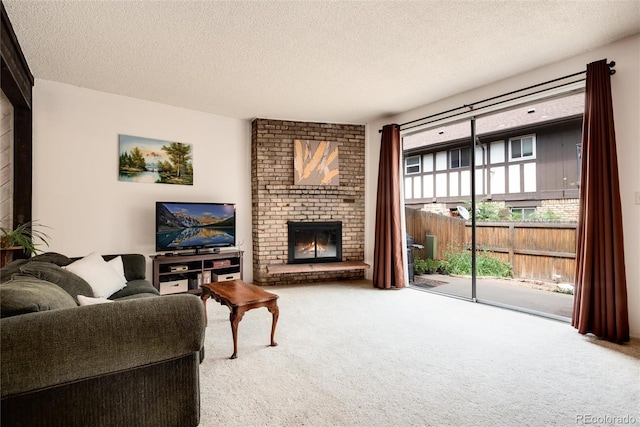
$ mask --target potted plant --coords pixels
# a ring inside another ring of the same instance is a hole
[[[0,227],[0,267],[1,267],[12,261],[14,252],[22,251],[28,255],[36,253],[40,250],[36,246],[42,242],[46,247],[50,238],[47,234],[34,228],[42,226],[29,221],[20,225],[14,229]]]

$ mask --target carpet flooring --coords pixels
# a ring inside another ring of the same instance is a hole
[[[208,304],[209,325],[206,334],[206,358],[201,365],[201,426],[574,426],[640,424],[640,341],[617,345],[580,335],[566,323],[408,288],[397,290],[376,290],[368,280],[275,287],[267,289],[279,295],[280,318],[276,330],[277,347],[268,346],[272,315],[264,308],[248,311],[239,324],[239,358],[231,361],[232,345],[228,309],[210,300]]]

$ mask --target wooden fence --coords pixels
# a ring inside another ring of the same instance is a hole
[[[476,229],[476,244],[478,249],[488,251],[494,256],[511,264],[513,268],[514,277],[550,281],[557,280],[573,284],[575,267],[577,223],[536,222],[490,222],[478,221]],[[407,234],[413,236],[415,243],[426,245],[426,235],[435,236],[437,241],[436,259],[444,259],[447,250],[467,248],[471,245],[471,222],[462,219],[405,208]],[[414,251],[414,257],[426,259],[426,249]]]

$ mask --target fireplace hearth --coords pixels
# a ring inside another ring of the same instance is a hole
[[[309,263],[332,262],[342,261],[342,223],[338,221],[328,222],[298,222],[288,221],[288,261],[290,264],[301,263]]]

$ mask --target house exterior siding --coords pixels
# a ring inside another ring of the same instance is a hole
[[[565,200],[577,206],[579,187],[579,146],[581,142],[582,116],[575,116],[555,122],[509,129],[505,131],[477,135],[480,141],[475,150],[476,170],[476,195],[486,201],[499,202],[502,207],[535,207],[539,211],[553,208],[556,204],[542,203],[549,200]],[[416,158],[420,158],[420,170],[404,168],[404,197],[407,206],[442,212],[443,204],[453,211],[457,206],[471,201],[471,171],[468,165],[469,137],[449,142],[413,148],[404,152],[405,159],[411,159],[410,165],[416,165]],[[577,220],[577,209],[567,209],[564,202],[559,214],[563,220]],[[533,148],[524,148],[526,154],[519,154],[519,140],[533,141]],[[466,158],[462,150],[467,152]]]

